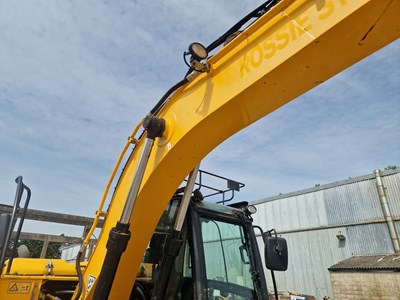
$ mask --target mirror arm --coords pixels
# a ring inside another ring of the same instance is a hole
[[[263,232],[263,237],[264,241],[265,241],[267,237],[272,237],[272,233],[274,233],[276,241],[276,247],[275,245],[274,249],[276,253],[277,251],[278,255],[282,255],[282,251],[283,249],[279,242],[276,230],[274,228],[270,230],[264,233]],[[265,238],[264,236],[265,234]]]
[[[263,230],[259,225],[253,225],[253,228],[257,229],[261,232],[261,236],[265,245],[266,242],[266,238],[267,238],[266,234]]]

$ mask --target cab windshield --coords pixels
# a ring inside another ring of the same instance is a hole
[[[240,225],[202,218],[200,218],[206,271],[208,293],[209,299],[233,299],[237,300],[252,299],[256,299],[256,295],[250,269],[250,260],[248,254],[248,245],[245,238],[243,227]]]
[[[249,239],[242,225],[207,218],[204,214],[196,220],[200,220],[200,233],[196,230],[197,226],[188,228],[188,222],[185,222],[182,233],[183,244],[174,262],[174,266],[170,272],[165,296],[166,300],[189,300],[194,299],[196,291],[195,286],[199,285],[206,287],[206,292],[201,288],[197,288],[202,295],[200,299],[220,300],[238,300],[257,299],[251,271]],[[152,292],[159,277],[160,270],[165,250],[165,243],[171,231],[179,204],[179,199],[174,199],[167,207],[161,218],[145,253],[139,270],[135,287],[137,292],[132,299],[150,299]],[[198,234],[192,234],[195,230]]]

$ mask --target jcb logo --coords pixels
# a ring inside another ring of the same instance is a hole
[[[88,294],[90,290],[94,284],[96,280],[96,277],[92,275],[89,275],[88,277],[87,292]]]

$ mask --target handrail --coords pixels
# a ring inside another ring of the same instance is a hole
[[[18,217],[17,214],[19,210],[22,197],[24,190],[26,191],[26,195],[24,207],[22,214],[14,240],[13,246],[7,266],[6,274],[9,274],[11,267],[18,240],[21,232],[24,220],[26,215],[27,207],[28,207],[31,195],[31,191],[29,187],[24,184],[22,176],[18,176],[15,180],[17,186],[11,219],[9,223],[6,237],[4,247],[1,254],[0,265],[0,274],[2,273],[4,266],[7,251],[10,245],[13,231],[15,225]]]

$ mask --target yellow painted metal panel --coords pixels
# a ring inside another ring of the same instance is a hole
[[[14,258],[10,271],[10,274],[27,275],[47,275],[47,270],[46,265],[49,263],[50,259],[23,258]],[[53,269],[52,276],[77,276],[74,264],[67,263],[65,260],[57,259],[51,259],[53,265]],[[7,268],[5,267],[3,270],[3,276]],[[8,261],[6,261],[6,266]]]
[[[37,279],[36,280],[32,279],[22,278],[22,279],[15,276],[12,278],[6,278],[2,277],[0,281],[0,299],[19,300],[25,300],[38,299],[39,297],[40,288],[42,281]]]
[[[53,270],[52,274],[48,275],[46,266],[50,259],[20,258],[15,258],[10,271],[10,275],[5,275],[6,267],[3,270],[0,281],[0,299],[20,300],[25,299],[39,299],[40,289],[43,284],[48,281],[55,281],[64,282],[78,281],[74,265],[60,259],[52,259],[53,266]],[[7,265],[8,261],[4,263]]]

